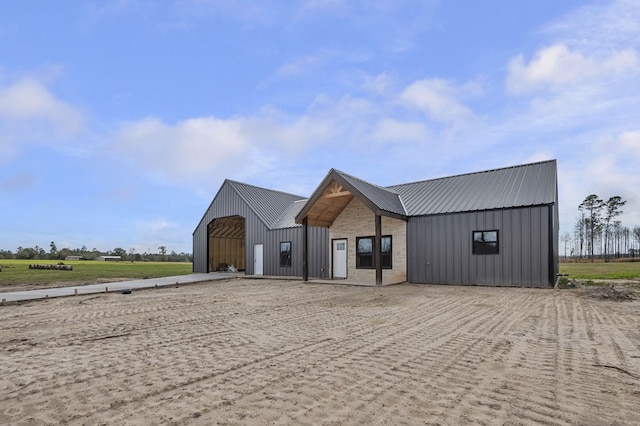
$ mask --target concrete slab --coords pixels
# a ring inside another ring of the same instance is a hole
[[[119,292],[123,290],[130,290],[168,286],[217,280],[231,278],[235,276],[234,274],[213,272],[208,274],[203,273],[186,275],[156,278],[106,283],[64,287],[0,293],[0,299],[3,303],[58,297],[109,292]]]

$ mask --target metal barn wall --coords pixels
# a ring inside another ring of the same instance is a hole
[[[272,230],[267,233],[264,249],[264,275],[289,276],[301,277],[303,273],[303,228],[301,227]],[[308,227],[308,234],[309,262],[309,277],[328,278],[328,265],[329,245],[328,228],[316,227]],[[292,245],[292,267],[280,267],[280,242],[286,242],[290,241]]]
[[[554,263],[554,243],[557,212],[554,206],[537,206],[523,208],[415,217],[410,218],[407,227],[408,281],[414,283],[546,287],[553,286],[557,267]],[[499,253],[494,255],[472,255],[472,232],[481,230],[499,230]]]
[[[253,258],[253,241],[264,242],[266,238],[267,228],[236,192],[229,184],[224,184],[216,195],[193,234],[193,271],[199,273],[208,273],[208,244],[207,225],[213,220],[217,218],[232,216],[237,215],[245,218],[245,231],[247,240],[246,251],[246,274],[253,274],[254,269]]]
[[[303,230],[301,226],[285,229],[269,230],[245,202],[230,185],[225,184],[220,189],[193,234],[193,271],[199,273],[208,273],[208,243],[207,226],[213,219],[237,215],[245,218],[246,255],[245,274],[254,275],[254,244],[264,244],[263,274],[267,275],[284,276],[302,276],[302,256]],[[326,278],[328,274],[329,237],[327,228],[309,227],[309,275],[313,277]],[[280,267],[280,241],[292,241],[292,267]]]

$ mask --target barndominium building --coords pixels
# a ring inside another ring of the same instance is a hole
[[[233,266],[248,275],[289,276],[383,285],[403,282],[441,284],[539,287],[553,287],[558,271],[558,197],[556,160],[541,162],[385,187],[381,187],[332,168],[309,198],[226,180],[223,184],[193,233],[194,272],[209,272]]]

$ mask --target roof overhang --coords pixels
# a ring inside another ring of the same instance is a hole
[[[403,220],[407,220],[406,216],[380,209],[374,202],[364,195],[354,186],[344,179],[336,170],[332,169],[314,192],[300,212],[297,214],[295,219],[296,223],[302,223],[304,218],[307,218],[309,226],[326,227],[330,227],[336,219],[355,197],[371,210],[374,214]]]

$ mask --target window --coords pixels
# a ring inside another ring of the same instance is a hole
[[[392,269],[392,253],[391,236],[386,236],[381,238],[381,246],[382,248],[381,253],[381,257],[382,269]]]
[[[488,254],[499,254],[499,249],[498,230],[492,230],[490,231],[473,231],[473,246],[472,250],[473,254],[477,254],[481,255]]]
[[[371,237],[356,237],[356,268],[361,269],[371,269],[375,268],[374,245],[375,237],[369,236]],[[381,263],[382,269],[392,269],[392,236],[381,236]]]
[[[291,242],[281,242],[280,245],[280,266],[283,267],[290,267],[292,266],[291,255]]]
[[[374,237],[358,237],[356,243],[357,248],[356,257],[356,268],[374,268],[373,259],[373,249]]]

